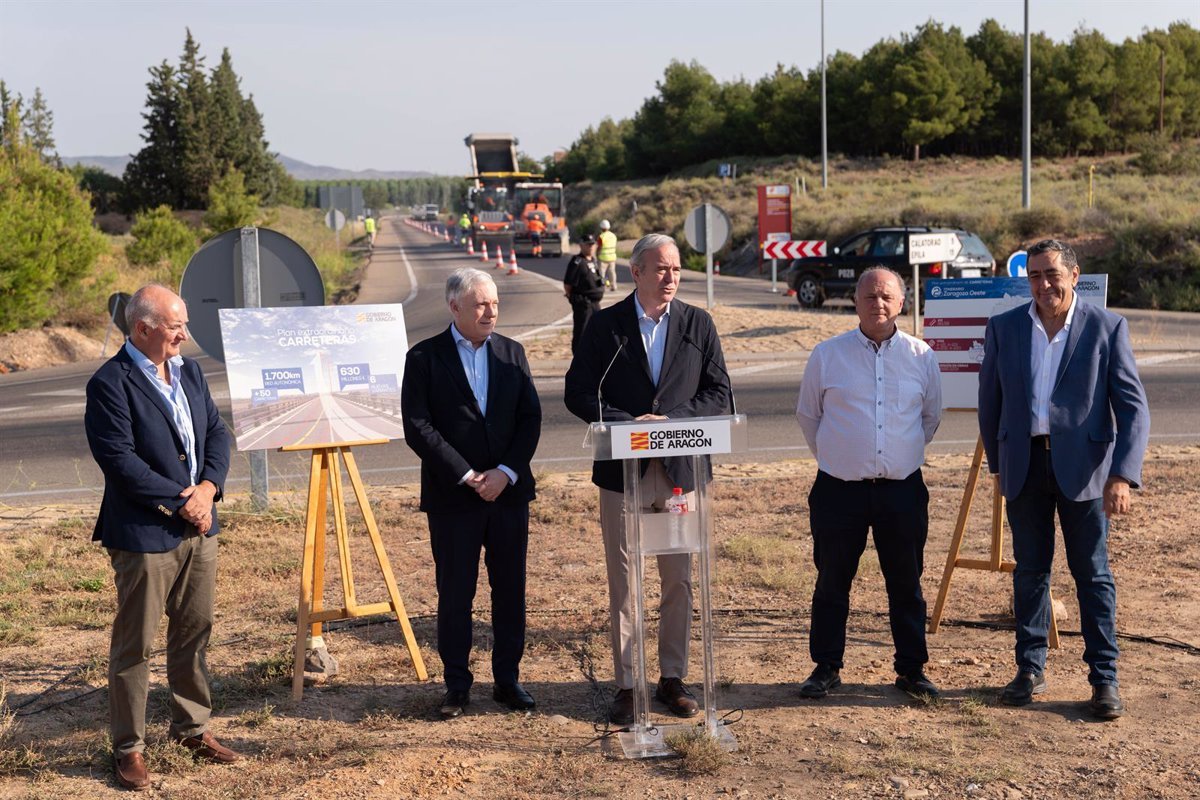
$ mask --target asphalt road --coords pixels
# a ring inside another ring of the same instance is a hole
[[[16,506],[41,505],[98,497],[104,481],[91,457],[83,431],[84,387],[97,362],[0,376],[0,503]],[[403,302],[410,344],[437,333],[449,323],[442,290],[445,276],[453,267],[482,264],[467,259],[459,249],[388,219],[359,302]],[[739,411],[750,417],[750,452],[724,457],[730,461],[766,461],[801,457],[808,453],[792,414],[803,363],[803,354],[748,357],[730,362]],[[1152,345],[1137,355],[1151,406],[1153,443],[1200,444],[1200,356],[1195,351],[1157,350]],[[567,324],[569,309],[560,292],[566,259],[526,259],[518,276],[496,273],[501,299],[500,332],[524,338],[550,326]],[[591,461],[582,445],[586,428],[563,407],[561,365],[538,367],[536,381],[543,406],[543,430],[534,469],[560,471],[586,469]],[[418,462],[406,445],[399,441],[358,450],[358,463],[367,482],[388,484],[415,480]],[[1200,317],[1137,311],[1130,321],[1171,341],[1199,341]],[[971,452],[978,434],[973,413],[947,413],[930,452]],[[744,305],[784,305],[763,281],[722,276],[716,281],[719,300]],[[272,489],[304,489],[308,473],[307,454],[269,452]],[[193,350],[200,359],[222,413],[228,418],[229,400],[223,367]],[[247,457],[235,452],[229,485],[232,492],[247,489]],[[703,306],[705,290],[702,277],[687,275],[680,293],[685,300]]]

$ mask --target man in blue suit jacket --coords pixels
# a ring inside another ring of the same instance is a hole
[[[980,372],[978,414],[982,439],[991,472],[998,473],[1013,537],[1017,677],[1005,687],[1000,700],[1009,705],[1024,705],[1047,688],[1044,676],[1050,618],[1049,581],[1054,548],[1054,513],[1059,513],[1068,564],[1076,585],[1092,695],[1090,709],[1100,719],[1115,719],[1125,711],[1118,693],[1115,584],[1108,563],[1107,543],[1108,517],[1129,511],[1131,487],[1138,487],[1149,430],[1149,407],[1136,367],[1125,318],[1080,301],[1074,290],[1080,271],[1073,249],[1059,241],[1045,240],[1029,248],[1027,272],[1034,302],[991,318],[986,329],[984,358]]]
[[[183,300],[163,286],[150,285],[136,291],[127,306],[130,340],[88,381],[85,427],[91,451],[105,476],[105,489],[93,537],[107,549],[115,574],[117,606],[110,647],[109,679],[112,743],[117,781],[127,789],[148,789],[149,778],[143,757],[150,655],[163,611],[168,614],[167,675],[171,690],[171,735],[200,758],[220,762],[234,762],[239,756],[218,743],[207,730],[211,709],[205,653],[213,621],[218,523],[214,502],[220,499],[229,466],[231,442],[197,362],[181,357],[179,347],[187,338],[187,314]]]

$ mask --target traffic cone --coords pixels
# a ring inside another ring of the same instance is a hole
[[[718,261],[714,261],[714,273],[718,275],[720,274],[720,262]]]
[[[785,296],[790,297],[794,297],[797,293],[795,289],[790,288],[785,291]]]
[[[443,228],[442,237],[444,242],[449,242],[450,238],[449,234],[447,230]]]
[[[486,239],[482,243],[481,256],[480,261],[484,263],[489,261]]]
[[[473,246],[473,237],[467,236],[467,256],[474,256],[475,252]]]
[[[514,247],[510,252],[509,268],[507,274],[508,275],[515,275],[519,274],[519,269],[516,255]]]
[[[496,259],[494,269],[504,269],[504,261],[502,253],[502,247],[498,244],[496,248]]]

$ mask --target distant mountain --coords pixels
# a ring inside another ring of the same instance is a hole
[[[434,174],[426,171],[415,171],[399,170],[395,171],[371,169],[357,171],[327,166],[309,164],[281,154],[276,158],[293,177],[299,180],[388,180],[425,177],[429,177]]]
[[[98,168],[109,174],[119,177],[123,175],[126,166],[132,157],[124,154],[124,156],[84,156],[74,157],[62,156],[61,160],[65,165],[70,166],[81,164],[86,167],[93,167]]]
[[[284,155],[278,155],[277,159],[293,177],[299,180],[389,180],[432,176],[431,172],[398,170],[394,171],[369,169],[357,171],[328,166],[312,165]],[[131,156],[95,156],[61,157],[65,165],[81,164],[90,167],[95,167],[118,177],[122,176]]]

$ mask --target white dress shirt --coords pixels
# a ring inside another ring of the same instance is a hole
[[[1028,312],[1033,322],[1030,353],[1032,382],[1031,425],[1031,436],[1050,435],[1049,413],[1051,397],[1065,349],[1067,339],[1079,297],[1075,294],[1069,307],[1063,327],[1051,340],[1037,312],[1036,300],[1030,303]]]
[[[924,460],[924,448],[939,427],[941,412],[940,372],[934,353],[926,343],[898,330],[879,347],[857,328],[816,345],[808,361],[800,387],[796,415],[807,443],[817,460],[819,469],[836,478],[849,481],[879,478],[902,480],[920,468]]]
[[[489,348],[490,336],[488,336],[480,346],[476,347],[457,330],[452,322],[451,331],[468,382],[482,414],[486,417],[489,380]],[[516,472],[502,464],[497,466],[509,479],[510,484],[515,484],[517,480]],[[477,473],[470,468],[460,479],[460,484],[470,479]]]

